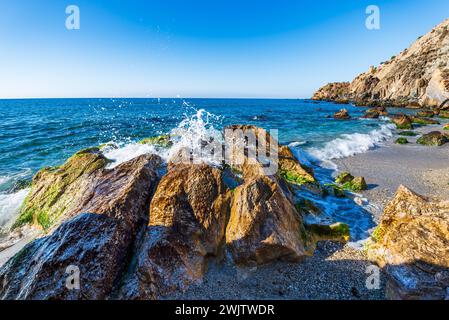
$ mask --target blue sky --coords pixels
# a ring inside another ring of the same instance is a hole
[[[65,97],[233,97],[308,98],[320,86],[331,81],[349,81],[358,74],[398,53],[437,24],[449,17],[449,1],[445,0],[328,0],[277,1],[273,0],[72,0],[0,0],[0,98]],[[68,31],[65,27],[65,7],[72,4],[79,6],[81,13],[81,30]],[[381,30],[372,31],[365,28],[366,7],[372,4],[379,6],[381,11]]]

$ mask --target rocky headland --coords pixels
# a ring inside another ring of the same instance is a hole
[[[359,106],[389,106],[419,108],[449,108],[449,102],[445,103],[449,98],[449,19],[441,23],[402,52],[377,66],[371,66],[368,71],[359,75],[351,82],[331,83],[319,89],[314,95],[312,99],[319,100],[333,101],[339,103],[347,103],[351,102]]]

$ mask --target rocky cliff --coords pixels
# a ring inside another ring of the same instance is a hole
[[[339,102],[352,101],[357,105],[379,105],[405,107],[426,107],[431,108],[438,107],[449,98],[449,18],[424,36],[420,38],[407,49],[378,66],[371,66],[368,71],[359,75],[350,83],[331,83],[319,89],[314,95],[312,99],[317,100],[327,100]]]

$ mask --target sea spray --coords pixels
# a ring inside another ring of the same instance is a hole
[[[0,194],[0,230],[10,225],[14,221],[18,214],[21,206],[23,202],[28,194],[30,190],[28,189],[24,189],[17,192],[8,194]]]
[[[169,134],[173,143],[171,147],[167,148],[160,147],[147,144],[140,144],[135,142],[118,145],[110,148],[106,148],[104,152],[105,157],[112,161],[108,168],[112,168],[141,155],[152,153],[160,156],[166,163],[181,151],[186,148],[196,154],[202,154],[201,161],[210,165],[217,166],[221,163],[219,159],[201,153],[201,149],[204,143],[214,141],[219,143],[223,143],[223,136],[221,131],[215,128],[215,123],[220,121],[220,117],[208,112],[205,109],[195,110],[193,115],[184,114],[184,119],[180,122],[178,126],[172,129]]]

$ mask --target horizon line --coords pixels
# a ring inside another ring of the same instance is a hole
[[[182,99],[180,100],[187,99],[205,99],[228,100],[236,99],[245,100],[312,100],[311,97],[307,98],[295,97],[297,98],[289,97],[282,98],[278,97],[175,97],[166,96],[162,97],[33,97],[15,98],[17,97],[9,98],[1,98],[0,96],[0,101],[23,100],[47,100],[70,99],[74,100],[77,99],[83,100],[90,99],[149,99]]]

